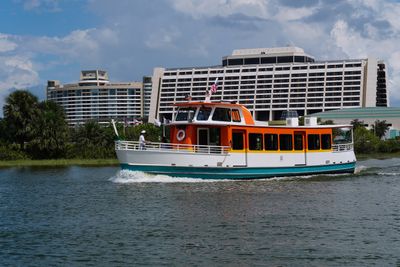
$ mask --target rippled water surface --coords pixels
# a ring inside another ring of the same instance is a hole
[[[13,168],[0,170],[0,266],[109,266],[158,265],[241,266],[400,266],[400,159],[362,161],[358,163],[356,175],[313,176],[251,181],[209,181],[161,176],[152,176],[137,172],[122,172],[113,167],[84,168],[80,167],[56,168]]]

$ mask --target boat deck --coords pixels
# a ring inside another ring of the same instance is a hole
[[[220,154],[226,154],[230,151],[230,147],[226,146],[220,146],[198,145],[193,145],[172,143],[161,143],[155,142],[147,143],[144,148],[141,148],[138,141],[116,141],[115,146],[115,150],[135,150],[133,151],[142,150],[158,152],[168,152],[185,153]]]

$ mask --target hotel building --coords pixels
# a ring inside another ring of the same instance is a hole
[[[386,84],[386,70],[384,62],[373,58],[326,61],[317,61],[311,56],[304,53],[303,49],[295,47],[277,48],[246,49],[234,50],[232,55],[222,58],[222,65],[209,67],[177,68],[171,69],[155,68],[153,74],[152,93],[149,117],[149,121],[160,120],[166,118],[171,119],[174,111],[174,103],[184,102],[188,95],[194,101],[203,101],[206,90],[218,79],[218,91],[212,95],[211,101],[234,101],[246,106],[257,120],[271,120],[280,119],[284,111],[296,111],[300,116],[337,109],[369,107],[388,107]]]
[[[144,83],[140,82],[134,82],[112,83],[110,82],[106,71],[98,70],[91,70],[87,71],[81,71],[80,79],[78,83],[74,84],[66,84],[62,85],[59,81],[53,80],[49,80],[47,84],[47,99],[52,100],[58,103],[64,108],[66,115],[66,119],[69,125],[74,125],[83,123],[90,120],[98,121],[100,123],[109,123],[111,119],[115,119],[121,122],[132,124],[137,119],[143,118],[146,112],[149,108],[148,99],[148,79],[144,78]],[[143,83],[147,89],[143,90]]]

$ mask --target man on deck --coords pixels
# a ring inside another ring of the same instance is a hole
[[[139,146],[140,150],[145,150],[146,142],[144,135],[146,134],[146,131],[144,130],[142,130],[139,138]]]

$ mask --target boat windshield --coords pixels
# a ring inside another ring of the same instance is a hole
[[[176,116],[175,121],[189,121],[193,120],[196,109],[197,108],[179,108],[179,109]]]
[[[199,121],[204,121],[208,120],[209,117],[211,113],[212,109],[213,108],[207,107],[200,107],[198,114],[196,118]]]
[[[344,127],[342,128],[334,128],[333,131],[333,144],[348,144],[353,142],[352,137],[352,128],[350,127]]]

